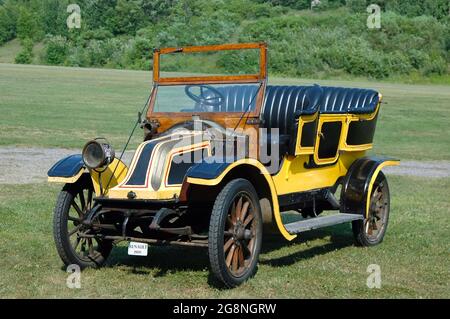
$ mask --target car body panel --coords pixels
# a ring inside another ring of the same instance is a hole
[[[128,198],[131,191],[135,199],[172,199],[179,196],[184,175],[179,178],[175,178],[176,183],[170,183],[171,173],[175,168],[174,157],[183,154],[198,151],[205,152],[206,157],[210,155],[210,142],[206,140],[198,133],[176,134],[170,135],[147,141],[141,144],[136,151],[126,177],[119,183],[110,189],[108,194],[110,198],[123,199]]]
[[[55,178],[69,178],[67,179],[73,178],[80,174],[84,167],[84,165],[81,154],[74,154],[63,158],[53,165],[49,170],[47,174],[50,182]]]

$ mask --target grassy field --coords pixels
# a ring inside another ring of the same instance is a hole
[[[52,236],[52,212],[54,201],[59,190],[58,186],[34,185],[21,186],[0,185],[0,252],[2,256],[0,263],[0,297],[145,297],[174,298],[197,297],[203,298],[280,297],[308,298],[313,297],[354,298],[390,298],[407,297],[428,298],[433,297],[450,298],[449,219],[450,204],[448,199],[449,179],[428,180],[390,176],[390,184],[393,197],[390,223],[385,241],[381,245],[371,248],[354,247],[349,225],[342,225],[319,231],[307,233],[290,244],[282,240],[269,239],[264,242],[258,274],[254,278],[237,289],[229,290],[220,289],[208,271],[207,251],[203,249],[161,247],[151,248],[148,257],[129,257],[124,245],[115,248],[106,268],[83,271],[81,279],[81,289],[68,289],[65,284],[67,274],[63,268],[55,249]],[[371,264],[377,264],[381,266],[382,289],[370,289],[366,287],[367,267]]]
[[[304,234],[291,243],[275,238],[266,238],[258,272],[254,279],[234,290],[222,290],[209,274],[207,250],[166,247],[151,248],[149,257],[128,257],[124,244],[115,248],[106,268],[82,272],[81,289],[68,289],[65,284],[67,274],[55,250],[52,235],[52,211],[60,186],[43,184],[17,185],[0,185],[0,254],[0,297],[169,297],[173,298],[194,297],[222,297],[226,298],[257,297],[323,297],[388,298],[409,297],[428,298],[433,297],[450,298],[450,234],[449,229],[450,203],[449,199],[450,179],[425,179],[409,177],[389,176],[392,198],[392,212],[388,232],[383,244],[370,249],[354,247],[349,224]],[[83,69],[0,64],[0,146],[6,145],[81,148],[86,140],[96,136],[107,136],[118,148],[125,140],[138,111],[145,101],[150,90],[151,72]],[[380,90],[388,104],[384,104],[377,130],[374,152],[406,159],[427,160],[450,160],[450,91],[448,86],[394,84],[362,81],[321,81],[290,79],[271,79],[272,84],[308,84],[317,82],[326,85],[370,87]],[[366,287],[367,268],[371,264],[379,264],[382,272],[382,289],[370,289]],[[133,142],[140,140],[140,133]]]
[[[14,63],[16,57],[22,48],[20,40],[14,39],[1,46],[0,47],[0,63]],[[39,64],[40,57],[43,52],[44,46],[42,42],[38,42],[40,43],[35,44],[33,48],[32,64]]]
[[[151,82],[151,72],[98,69],[88,69],[0,64],[0,145],[42,146],[51,147],[81,148],[86,140],[98,136],[108,137],[117,148],[124,143],[137,115],[150,92]],[[382,105],[382,110],[376,133],[374,153],[395,156],[401,159],[434,160],[450,160],[449,146],[450,142],[450,87],[441,85],[413,85],[360,81],[349,81],[307,80],[272,78],[270,84],[304,84],[319,83],[325,85],[374,88],[383,93],[386,104]],[[140,139],[142,135],[136,134],[135,145]]]
[[[14,63],[16,55],[21,51],[21,45],[19,40],[18,39],[14,39],[14,40],[8,42],[0,47],[0,63]]]

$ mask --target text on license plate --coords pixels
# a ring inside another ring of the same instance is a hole
[[[129,242],[128,251],[128,255],[141,256],[147,256],[148,254],[148,244],[144,243],[134,242]]]

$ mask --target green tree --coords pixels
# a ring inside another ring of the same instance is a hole
[[[42,26],[44,34],[59,35],[65,35],[67,32],[67,26],[66,21],[68,14],[66,11],[69,3],[67,0],[41,0],[40,9],[40,18],[42,22]]]
[[[144,24],[144,13],[141,7],[142,5],[141,0],[118,0],[115,9],[115,30],[114,30],[116,34],[127,34],[134,35],[137,30],[141,28]]]
[[[36,17],[25,7],[21,7],[19,11],[19,13],[17,21],[17,34],[18,38],[22,40],[29,39],[35,39],[37,35],[38,30],[38,26],[36,21]]]
[[[311,7],[311,0],[258,0],[258,2],[267,2],[272,4],[275,6],[283,6],[301,10],[303,9],[307,9]]]
[[[15,2],[10,1],[6,1],[8,2],[4,2],[2,6],[0,6],[0,45],[5,42],[14,39],[16,35],[16,28],[18,13],[18,9]]]
[[[351,10],[354,12],[364,13],[367,7],[367,1],[365,0],[347,0],[346,4],[350,9]]]
[[[440,19],[446,18],[449,14],[450,5],[448,0],[391,0],[386,2],[386,9],[394,11],[399,13],[403,15],[412,16],[430,15]]]
[[[87,30],[105,29],[111,32],[115,29],[115,25],[116,21],[115,16],[115,8],[118,0],[80,0],[79,4],[81,9],[82,23],[85,23]]]
[[[176,0],[141,0],[141,6],[144,16],[144,20],[145,24],[156,23],[163,20],[171,14],[175,1]]]

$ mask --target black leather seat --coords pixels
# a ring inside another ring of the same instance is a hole
[[[318,85],[312,86],[267,86],[265,94],[264,103],[261,112],[261,119],[265,128],[280,128],[280,134],[290,134],[297,118],[301,115],[312,115],[318,111],[322,114],[368,114],[374,112],[379,101],[379,93],[373,90],[364,89],[333,87],[322,87]],[[250,110],[254,108],[256,100],[256,95],[259,85],[235,85],[218,87],[217,89],[223,96],[223,100],[217,107],[213,107],[215,112],[241,112]]]
[[[224,98],[221,102],[219,106],[213,111],[218,112],[243,112],[254,109],[256,101],[256,96],[259,85],[235,85],[229,86],[217,87],[217,90],[222,94]]]
[[[270,128],[280,128],[280,134],[290,134],[296,119],[301,115],[310,115],[317,112],[319,108],[319,104],[322,94],[322,90],[320,86],[316,85],[314,86],[267,86],[266,89],[264,102],[261,113],[261,119],[263,123],[263,127]],[[223,99],[218,107],[213,108],[215,112],[241,112],[250,110],[254,108],[256,101],[256,95],[259,85],[234,85],[230,86],[217,87],[217,90],[223,95]]]
[[[377,91],[365,89],[334,87],[323,87],[316,85],[312,86],[267,86],[262,114],[263,119],[269,123],[267,127],[276,127],[277,124],[287,125],[287,119],[292,114],[301,115],[314,114],[319,106],[320,113],[339,114],[351,113],[356,114],[362,114],[373,113],[379,101],[379,95]],[[218,91],[223,94],[224,100],[213,111],[220,112],[241,112],[253,108],[256,100],[255,95],[259,86],[257,85],[234,85],[230,86],[217,87]],[[250,108],[248,104],[252,104]]]
[[[355,114],[369,114],[374,112],[379,101],[379,95],[377,91],[366,89],[347,88],[335,87],[322,87],[323,93],[320,103],[320,113],[331,114],[344,114],[348,113]]]
[[[261,113],[261,118],[263,121],[263,127],[270,128],[280,128],[280,134],[291,134],[296,119],[301,115],[312,115],[318,111],[320,98],[322,94],[322,89],[318,86],[267,86],[264,103]]]
[[[262,127],[267,128],[279,128],[277,136],[272,136],[272,132],[267,131],[265,137],[261,139],[262,147],[267,150],[269,154],[275,149],[279,151],[280,160],[285,153],[294,154],[295,150],[295,144],[298,127],[297,119],[302,115],[312,115],[318,112],[319,108],[319,104],[322,94],[322,89],[318,85],[313,86],[267,86],[264,102],[261,112]]]

